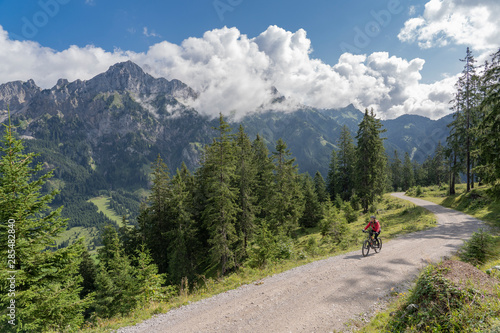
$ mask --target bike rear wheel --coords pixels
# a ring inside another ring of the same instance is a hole
[[[382,239],[378,238],[377,237],[378,245],[378,250],[380,251],[382,248]]]
[[[367,240],[366,239],[363,243],[362,248],[362,253],[365,258],[368,255],[370,247],[369,241]]]

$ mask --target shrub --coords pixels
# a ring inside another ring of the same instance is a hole
[[[468,262],[475,265],[484,263],[487,259],[491,258],[494,254],[492,248],[494,244],[494,240],[492,235],[480,228],[478,232],[474,232],[470,239],[464,242],[464,244],[459,252],[459,256],[463,261]]]
[[[422,194],[423,193],[420,185],[418,185],[416,189],[416,192],[415,193],[417,197],[420,197]]]
[[[356,222],[358,218],[358,214],[357,211],[354,210],[349,202],[348,201],[345,205],[344,210],[344,214],[347,221],[347,223],[351,223]]]
[[[422,272],[408,298],[399,308],[387,325],[386,331],[393,332],[481,332],[491,325],[491,319],[498,316],[499,305],[497,300],[492,301],[481,292],[471,287],[460,286],[453,283],[445,277],[449,269],[440,265],[430,265]]]

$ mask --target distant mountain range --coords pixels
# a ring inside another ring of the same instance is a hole
[[[0,85],[0,122],[6,122],[9,106],[13,123],[18,127],[17,131],[26,141],[27,148],[41,154],[39,160],[49,168],[55,168],[56,179],[50,184],[86,198],[97,195],[99,191],[112,191],[120,189],[131,192],[147,188],[151,162],[160,154],[171,170],[175,170],[183,161],[193,170],[198,165],[201,148],[211,142],[217,121],[200,114],[187,103],[198,98],[198,93],[180,81],[152,77],[131,61],[112,65],[106,72],[86,81],[77,80],[71,83],[61,78],[52,89],[40,89],[32,79],[26,82],[16,81]],[[252,113],[237,122],[229,120],[235,131],[241,123],[252,140],[259,134],[265,139],[271,152],[279,137],[285,141],[296,159],[301,172],[309,172],[312,176],[318,170],[326,177],[332,149],[336,147],[341,128],[346,124],[354,136],[364,113],[351,106],[338,110],[322,109],[300,106],[294,112],[261,111]],[[435,121],[421,116],[405,115],[396,119],[381,121],[386,131],[385,147],[390,157],[396,149],[402,157],[406,151],[418,162],[423,162],[427,156],[432,155],[438,142],[444,143],[448,134],[447,124],[453,119],[451,115]],[[275,90],[275,103],[282,103],[285,99]]]

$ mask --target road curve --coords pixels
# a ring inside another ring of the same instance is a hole
[[[134,326],[122,328],[116,332],[165,332],[180,333],[202,332],[206,333],[239,332],[257,333],[262,332],[324,332],[343,331],[345,323],[361,314],[371,312],[378,302],[388,294],[392,288],[397,288],[413,280],[427,263],[439,261],[442,257],[451,255],[472,233],[482,226],[482,222],[468,215],[419,199],[407,197],[402,193],[394,193],[393,196],[410,201],[427,209],[436,215],[438,226],[431,229],[402,236],[384,243],[382,252],[363,257],[360,250],[314,262],[264,279],[261,284],[250,284],[171,311],[165,314],[161,314]]]

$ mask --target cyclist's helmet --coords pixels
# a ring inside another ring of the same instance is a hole
[[[377,216],[373,215],[369,217],[372,219],[376,219],[376,217]]]

